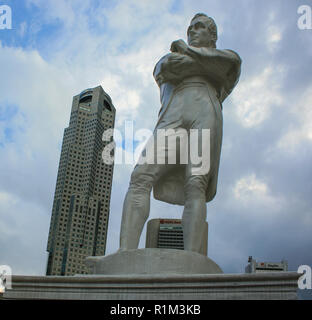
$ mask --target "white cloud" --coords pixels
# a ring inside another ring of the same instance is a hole
[[[263,70],[261,74],[247,78],[239,83],[232,94],[233,103],[237,106],[236,112],[236,116],[239,122],[245,127],[253,127],[259,125],[270,117],[271,112],[271,108],[281,105],[283,101],[283,97],[280,91],[280,84],[284,74],[284,68],[280,66],[272,67],[274,66],[268,66]]]
[[[280,28],[276,26],[270,26],[268,29],[268,41],[270,44],[280,42],[282,38],[282,34]]]
[[[235,184],[232,190],[234,194],[235,199],[244,207],[248,207],[250,212],[248,213],[253,214],[253,211],[258,211],[259,208],[262,208],[261,212],[265,214],[270,214],[278,211],[283,207],[284,201],[281,197],[273,197],[272,192],[267,184],[261,180],[257,178],[255,174],[252,174],[247,176],[240,178]]]
[[[278,25],[278,21],[280,22],[280,18],[278,16],[277,12],[273,10],[273,11],[268,12],[268,18],[264,25],[266,25],[266,31],[264,34],[265,40],[268,50],[272,53],[277,49],[279,44],[283,37],[284,25],[280,23]]]
[[[27,24],[25,21],[21,23],[19,27],[19,35],[22,37],[24,37],[25,34],[27,29]]]
[[[264,196],[267,194],[268,188],[266,184],[256,179],[255,175],[254,174],[245,178],[241,178],[236,184],[234,190],[235,197],[239,199],[245,200],[253,198],[256,195]]]
[[[2,191],[0,191],[0,245],[1,249],[0,264],[5,264],[11,266],[13,274],[44,274],[45,270],[46,256],[45,250],[48,230],[48,223],[43,208],[36,203],[22,199],[14,194]]]
[[[299,100],[295,102],[297,104],[289,108],[290,113],[293,117],[294,121],[293,122],[288,129],[287,133],[284,134],[280,139],[277,144],[279,148],[285,151],[292,152],[296,151],[299,146],[302,147],[301,143],[312,144],[312,107],[311,109],[312,102],[312,87],[310,86],[299,99]]]
[[[271,24],[268,28],[267,35],[267,42],[268,50],[272,53],[278,48],[280,43],[282,39],[282,31],[280,26],[272,25]]]

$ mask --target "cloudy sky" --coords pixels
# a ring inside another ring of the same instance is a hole
[[[12,30],[0,30],[0,264],[10,264],[14,274],[29,274],[44,275],[46,266],[46,246],[63,132],[69,121],[72,97],[86,88],[100,85],[110,95],[117,110],[116,127],[122,131],[126,120],[134,121],[134,130],[153,129],[160,105],[158,88],[152,76],[154,65],[168,51],[173,40],[186,38],[186,29],[195,12],[203,12],[215,18],[219,33],[218,48],[232,49],[239,53],[243,61],[240,82],[232,94],[223,104],[224,134],[217,197],[207,205],[207,220],[209,224],[208,254],[227,273],[243,272],[249,256],[265,261],[288,260],[289,269],[296,271],[299,265],[312,265],[312,172],[311,168],[312,150],[312,81],[311,76],[312,54],[312,30],[299,30],[297,23],[300,16],[297,12],[299,6],[310,1],[196,0],[124,0],[120,1],[96,0],[5,0],[0,2],[12,8]],[[112,253],[118,249],[122,202],[127,189],[132,165],[115,165],[107,247],[107,253]],[[152,200],[150,218],[167,217],[180,218],[183,208]],[[144,248],[145,230],[139,246]]]

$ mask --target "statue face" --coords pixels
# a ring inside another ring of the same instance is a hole
[[[188,40],[188,44],[195,47],[210,47],[210,43],[212,39],[212,37],[208,27],[207,19],[203,16],[200,16],[193,20],[188,28],[187,33]]]

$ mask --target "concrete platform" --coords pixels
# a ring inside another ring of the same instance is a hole
[[[12,276],[12,289],[5,292],[3,298],[8,299],[50,299],[65,300],[69,299],[88,300],[217,300],[235,299],[244,300],[255,299],[259,300],[286,299],[297,299],[297,281],[300,275],[296,272],[277,272],[273,273],[237,274],[177,274],[163,275],[159,274],[151,275],[113,275],[65,276]]]
[[[89,267],[92,274],[101,275],[114,275],[161,274],[216,274],[223,273],[220,267],[211,259],[206,256],[196,252],[174,249],[144,248],[146,249],[136,249],[121,251],[105,256],[92,256],[86,258],[86,263]]]

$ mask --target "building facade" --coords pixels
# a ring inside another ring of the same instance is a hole
[[[69,126],[65,129],[59,165],[47,247],[48,257],[46,275],[63,275],[86,274],[88,270],[84,261],[86,256],[103,255],[105,254],[110,205],[110,201],[113,172],[113,164],[105,164],[102,158],[103,149],[109,142],[102,141],[103,131],[114,127],[115,119],[115,109],[110,98],[104,91],[101,86],[85,90],[78,95],[74,96],[72,106]]]
[[[183,250],[184,248],[183,232],[182,221],[181,219],[153,219],[148,222],[147,226],[146,237],[146,248],[155,248],[174,249],[178,249]],[[205,228],[200,253],[207,256],[208,234],[208,224],[206,221]]]
[[[245,268],[245,273],[254,273],[273,272],[284,272],[288,271],[288,263],[285,259],[280,262],[263,262],[265,261],[258,262],[250,256],[249,255],[248,262],[249,263]]]

